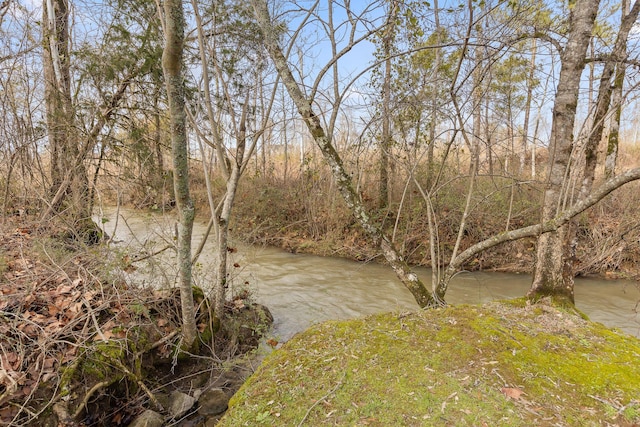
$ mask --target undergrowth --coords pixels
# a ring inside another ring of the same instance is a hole
[[[304,177],[292,177],[286,182],[259,176],[243,178],[234,210],[232,226],[234,234],[245,241],[281,247],[292,252],[305,252],[328,256],[340,256],[360,260],[369,260],[379,258],[379,251],[357,224],[328,178],[310,184]],[[640,276],[640,203],[637,182],[620,189],[577,218],[579,242],[576,257],[576,275],[596,274],[614,278],[632,278]],[[515,184],[512,180],[492,177],[479,177],[476,192],[461,244],[461,249],[505,231],[536,224],[539,218],[542,183]],[[396,189],[395,197],[387,208],[381,210],[373,205],[374,187],[363,186],[362,196],[374,220],[391,237],[405,259],[415,265],[431,266],[429,234],[425,203],[417,189],[409,187],[401,201],[402,189]],[[436,213],[440,264],[449,259],[458,233],[467,182],[463,179],[454,179],[440,189],[432,201]],[[535,236],[500,245],[483,252],[462,267],[468,270],[488,270],[530,273],[534,265]]]

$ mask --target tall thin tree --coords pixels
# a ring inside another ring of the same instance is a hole
[[[181,301],[183,347],[190,348],[196,343],[197,334],[192,286],[191,240],[195,212],[195,208],[190,196],[189,185],[189,168],[188,159],[184,85],[183,78],[184,33],[185,21],[183,7],[181,0],[164,0],[164,21],[165,43],[162,60],[162,64],[167,92],[169,108],[171,142],[174,179],[174,188],[179,220],[178,235],[178,257],[179,285]]]
[[[43,219],[47,219],[55,212],[62,213],[72,229],[84,232],[85,225],[91,223],[89,204],[88,178],[79,144],[79,137],[75,123],[75,114],[71,94],[71,71],[69,14],[70,2],[66,0],[43,0],[43,65],[45,85],[45,96],[46,118],[51,162],[51,179],[49,208],[44,211]]]

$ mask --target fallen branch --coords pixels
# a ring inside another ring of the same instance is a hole
[[[122,370],[128,376],[133,379],[148,396],[151,401],[162,413],[165,409],[155,396],[138,376],[129,370],[120,360],[116,359],[115,362],[118,368]]]

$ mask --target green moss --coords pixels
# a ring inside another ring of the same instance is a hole
[[[523,308],[530,304],[529,300],[525,297],[519,297],[521,298],[516,298],[504,300],[502,300],[499,302],[505,305],[514,307]]]
[[[205,299],[206,297],[203,289],[200,287],[194,285],[192,288],[193,296],[195,304],[196,303],[202,303]]]
[[[231,400],[230,409],[221,422],[220,426],[265,425],[297,425],[304,420],[305,425],[492,425],[599,425],[602,420],[615,421],[614,417],[623,416],[629,421],[640,422],[638,405],[632,404],[640,387],[640,341],[612,331],[551,305],[532,306],[520,301],[482,306],[458,306],[399,315],[390,313],[354,320],[322,323],[300,334],[268,357],[260,368]],[[620,404],[613,413],[604,401]]]
[[[83,362],[81,365],[81,371],[84,376],[99,381],[111,380],[114,376],[121,378],[124,376],[118,366],[124,359],[126,355],[126,345],[123,341],[110,340],[106,341],[98,341],[88,348],[83,356]]]
[[[211,343],[214,335],[214,332],[211,325],[207,325],[201,333],[199,333],[199,339],[204,343]],[[214,321],[217,320],[216,318]],[[218,323],[219,325],[219,320]]]
[[[60,389],[60,396],[63,397],[70,395],[72,387],[72,383],[77,373],[79,367],[84,359],[84,353],[75,359],[73,363],[67,366],[61,366],[61,376],[59,385]]]
[[[636,401],[630,403],[626,405],[622,408],[617,410],[616,414],[619,413],[628,421],[630,422],[634,420],[640,419],[640,402]]]

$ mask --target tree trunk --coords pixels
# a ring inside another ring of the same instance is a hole
[[[614,109],[614,113],[611,119],[607,144],[605,162],[605,177],[610,178],[614,176],[617,163],[617,159],[619,146],[620,122],[622,113],[622,94],[623,84],[626,72],[624,64],[619,64],[616,68],[612,98],[612,104]]]
[[[160,112],[158,105],[158,101],[160,96],[159,91],[156,91],[154,98],[153,116],[154,120],[154,129],[153,140],[155,159],[155,164],[156,168],[155,173],[155,186],[161,194],[156,195],[158,204],[163,205],[164,191],[165,184],[164,179],[165,176],[164,171],[165,168],[164,163],[164,156],[162,146],[161,119]]]
[[[239,182],[245,162],[250,161],[252,146],[245,160],[246,138],[246,117],[248,108],[248,96],[244,105],[240,124],[236,138],[236,155],[234,159],[229,159],[230,171],[226,184],[226,191],[222,203],[219,216],[215,217],[217,234],[218,240],[217,279],[215,287],[215,309],[216,315],[220,320],[226,298],[226,291],[228,287],[227,278],[227,257],[228,247],[229,225],[233,206]]]
[[[69,40],[69,2],[65,0],[43,0],[43,65],[45,84],[45,103],[49,145],[51,153],[51,183],[50,194],[52,198],[49,207],[42,216],[45,220],[54,212],[63,213],[68,224],[83,237],[85,232],[95,228],[88,225],[93,224],[89,210],[89,182],[84,163],[84,156],[79,147],[79,136],[75,129],[74,120],[75,114],[71,97],[71,86]]]
[[[51,153],[51,170],[52,194],[55,194],[65,178],[64,172],[68,170],[66,165],[61,163],[66,160],[64,151],[72,126],[69,122],[72,109],[71,102],[68,45],[69,31],[68,27],[69,13],[67,1],[62,0],[43,0],[43,65],[45,81],[45,100],[48,137]]]
[[[384,66],[382,105],[382,132],[380,144],[379,179],[378,207],[383,210],[388,206],[389,200],[389,157],[392,144],[391,131],[391,79],[392,73],[391,50],[395,32],[395,24],[398,6],[396,1],[392,0],[389,5],[386,26],[383,36],[383,53],[385,57]]]
[[[533,39],[531,49],[531,57],[529,74],[527,80],[527,90],[524,113],[523,130],[521,144],[520,164],[518,174],[519,176],[523,174],[528,150],[528,133],[530,120],[532,99],[533,97],[533,85],[535,74],[537,43],[536,39]],[[531,161],[535,163],[535,147],[531,153]],[[533,166],[531,170],[535,170]]]
[[[567,190],[565,180],[570,174],[570,159],[574,144],[573,132],[579,93],[581,76],[585,66],[585,58],[599,4],[599,0],[578,0],[575,4],[570,16],[570,31],[567,45],[561,55],[561,67],[554,107],[549,149],[551,162],[548,180],[544,193],[542,212],[542,222],[551,220],[562,210]],[[555,231],[538,236],[535,270],[532,285],[527,295],[530,299],[535,300],[548,295],[574,304],[573,264],[572,248],[564,246],[572,243],[567,240],[567,227],[560,227]]]
[[[617,83],[614,79],[616,69],[624,69],[624,62],[627,56],[627,44],[628,36],[640,12],[640,1],[636,1],[629,13],[623,15],[622,23],[618,32],[615,44],[609,59],[605,63],[600,80],[592,126],[590,130],[589,135],[585,149],[585,163],[582,184],[580,190],[580,199],[591,191],[595,177],[595,172],[597,164],[597,151],[604,132],[606,117],[610,110],[611,106],[611,99],[614,85]]]
[[[482,127],[482,115],[483,99],[482,80],[483,72],[482,68],[483,60],[483,54],[481,46],[476,46],[474,51],[475,53],[475,69],[473,73],[473,82],[474,86],[472,91],[473,105],[474,109],[472,115],[473,119],[472,138],[472,145],[469,147],[470,153],[469,174],[471,179],[474,179],[479,169],[480,161],[480,151]],[[490,159],[490,147],[487,145],[488,156]],[[481,33],[481,25],[478,23],[477,28]]]
[[[605,178],[614,177],[619,144],[619,133],[622,110],[622,92],[626,71],[626,65],[621,61],[616,64],[613,83],[611,104],[614,111],[610,124],[609,134],[606,152],[605,165]],[[638,18],[638,1],[635,2],[631,11],[629,11],[629,0],[622,0],[621,8],[622,12],[621,32],[626,28],[630,21],[633,22]],[[627,38],[629,30],[627,30]],[[625,49],[626,47],[626,39],[625,41]]]
[[[434,60],[432,82],[431,106],[431,114],[429,126],[429,140],[427,150],[427,171],[425,179],[427,189],[431,191],[433,172],[435,168],[434,156],[436,140],[436,131],[439,115],[438,106],[441,101],[439,98],[440,73],[442,50],[440,46],[442,37],[443,30],[440,24],[439,15],[439,9],[438,0],[434,0],[433,4],[434,12],[434,22],[436,35],[434,53]],[[416,140],[414,151],[418,149],[418,141]]]
[[[257,20],[263,34],[265,46],[272,59],[279,74],[307,127],[323,155],[331,170],[337,186],[347,205],[367,234],[379,245],[382,252],[400,280],[412,293],[417,303],[422,307],[438,305],[442,303],[436,299],[399,255],[388,237],[376,226],[372,222],[363,205],[362,201],[354,189],[350,175],[346,171],[338,154],[333,146],[318,117],[311,108],[311,100],[307,99],[292,74],[286,59],[278,44],[277,37],[271,23],[266,2],[262,0],[251,0]]]
[[[189,193],[189,175],[184,91],[182,76],[182,67],[184,43],[184,14],[181,0],[165,0],[164,4],[165,32],[165,43],[162,60],[163,72],[167,90],[170,118],[170,128],[173,168],[174,188],[179,220],[178,237],[178,269],[179,273],[178,282],[181,299],[183,347],[189,349],[196,345],[197,331],[195,321],[195,312],[192,287],[191,241],[195,209]]]

